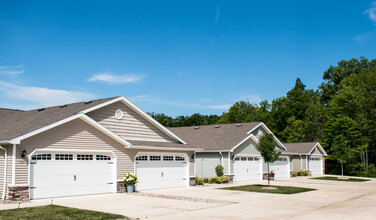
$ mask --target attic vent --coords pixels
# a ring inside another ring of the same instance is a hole
[[[199,129],[201,127],[197,126],[195,127],[193,128],[195,129]]]
[[[39,111],[38,112],[45,110],[45,108],[41,108],[37,110]]]
[[[220,125],[216,125],[215,128],[220,128]]]
[[[68,107],[67,106],[67,105],[61,105],[60,108]]]
[[[83,104],[88,104],[92,103],[92,101],[88,101]]]
[[[242,126],[242,124],[237,124],[237,128],[238,127]]]

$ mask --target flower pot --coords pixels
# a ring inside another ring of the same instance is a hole
[[[132,184],[126,184],[127,192],[129,193],[133,193],[134,191],[134,185]]]

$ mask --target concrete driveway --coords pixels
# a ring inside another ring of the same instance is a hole
[[[272,184],[277,185],[296,186],[314,188],[318,190],[298,194],[288,195],[242,192],[221,190],[215,189],[226,185],[214,185],[185,188],[147,191],[140,194],[109,194],[88,196],[57,198],[53,200],[53,204],[125,215],[133,218],[150,219],[247,219],[332,219],[376,219],[376,181],[362,182],[348,182],[313,180],[306,177],[273,181]],[[20,207],[35,206],[49,204],[51,200],[36,200],[29,203],[23,203]],[[0,209],[17,208],[17,204],[1,204]],[[241,185],[262,183],[267,181],[258,181],[232,185]]]

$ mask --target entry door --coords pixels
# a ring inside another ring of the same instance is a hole
[[[68,196],[83,195],[115,192],[114,191],[114,177],[115,173],[114,171],[115,165],[114,160],[110,155],[94,153],[45,153],[32,156],[30,163],[30,199],[48,198]]]
[[[288,159],[283,157],[284,158],[280,158],[276,161],[270,164],[270,171],[273,171],[275,174],[275,179],[288,178],[289,178],[289,171],[290,167],[289,166]]]
[[[135,189],[139,191],[144,190],[158,189],[165,188],[184,187],[189,186],[188,162],[185,157],[181,156],[169,155],[145,155],[143,156],[137,156],[135,160],[135,166],[136,174],[138,177],[138,182]]]
[[[261,162],[259,158],[255,157],[235,157],[234,168],[234,180],[237,182],[244,181],[261,180]]]
[[[309,170],[310,170],[312,175],[322,175],[322,170],[323,172],[322,166],[322,162],[321,158],[310,158],[309,161]]]

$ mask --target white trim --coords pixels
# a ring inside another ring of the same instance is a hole
[[[6,140],[2,140],[1,142],[0,140],[0,144],[14,144],[12,143],[11,142]]]
[[[219,152],[219,153],[221,156],[221,165],[223,168],[224,163],[223,165],[223,156],[222,152]]]
[[[1,149],[5,151],[4,156],[4,175],[3,173],[4,177],[2,178],[4,178],[3,183],[3,187],[2,200],[5,200],[6,194],[7,177],[7,149],[1,146],[0,145],[0,149]]]
[[[114,178],[113,189],[113,193],[116,193],[117,191],[117,168],[118,164],[117,161],[117,157],[115,153],[111,150],[96,150],[76,149],[51,149],[39,148],[35,148],[28,156],[28,182],[29,192],[30,192],[30,178],[31,178],[30,167],[31,158],[35,153],[40,151],[43,152],[78,152],[105,153],[109,153],[113,155],[114,168],[113,171]],[[29,194],[29,199],[31,199],[31,197],[30,193]]]
[[[306,157],[306,170],[309,170],[308,164],[308,160],[309,160],[307,155]]]
[[[231,150],[197,150],[197,153],[203,153],[218,152],[231,152]],[[198,149],[204,149],[202,148],[195,148]]]
[[[235,157],[233,158],[238,157],[263,157],[259,154],[237,154],[233,156]]]
[[[12,179],[11,184],[14,185],[16,184],[16,144],[13,144],[12,151]]]
[[[231,172],[231,163],[230,152],[228,152],[228,173],[230,176]]]
[[[300,155],[300,170],[302,170],[302,155]]]
[[[137,106],[124,97],[122,96],[120,97],[119,97],[101,104],[95,106],[90,108],[83,111],[81,112],[85,114],[87,113],[103,107],[114,103],[120,101],[121,101],[127,105],[132,109],[134,110],[150,122],[156,126],[165,133],[169,136],[175,139],[184,144],[188,144],[174,134],[169,130],[154,119],[142,110]]]
[[[149,146],[139,146],[133,145],[131,149],[136,149],[153,150],[160,150],[177,151],[196,151],[200,149],[201,148],[183,148],[169,147],[165,147]]]
[[[322,147],[318,141],[314,147],[313,147],[309,153],[310,155],[314,150],[317,146],[322,153],[323,151],[323,154],[321,155],[327,156],[327,153],[326,152]]]
[[[287,149],[279,140],[270,130],[262,121],[260,124],[255,127],[251,130],[246,133],[249,134],[260,126],[262,126],[268,133],[273,135],[274,138],[278,145],[279,144],[284,150],[288,150]]]

